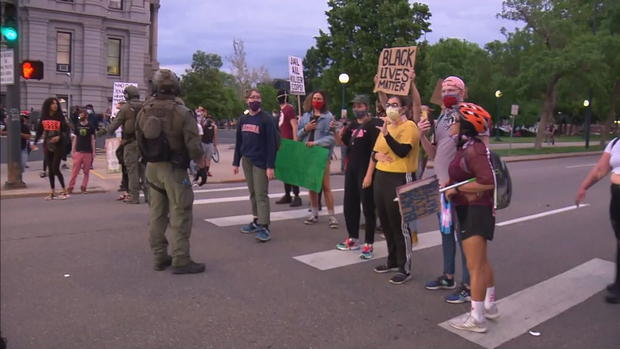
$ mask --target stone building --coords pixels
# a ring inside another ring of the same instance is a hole
[[[20,59],[40,60],[44,62],[44,80],[25,80],[20,77],[21,89],[21,109],[39,109],[44,99],[50,96],[62,98],[63,110],[69,105],[93,105],[96,112],[101,113],[111,107],[114,82],[137,82],[142,98],[147,94],[148,82],[154,70],[160,68],[157,59],[157,20],[160,0],[19,0],[20,36]],[[6,94],[3,88],[2,95]]]

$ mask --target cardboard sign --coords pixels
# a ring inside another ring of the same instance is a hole
[[[290,94],[295,95],[305,95],[305,86],[303,72],[303,62],[301,58],[292,56],[288,56],[289,68]]]
[[[400,212],[403,220],[407,224],[428,215],[434,215],[441,211],[438,180],[436,176],[432,176],[405,184],[396,188]]]
[[[121,171],[120,165],[116,156],[116,151],[120,145],[122,139],[118,138],[107,138],[105,141],[106,159],[107,165],[107,169],[108,173],[115,173]]]
[[[116,108],[117,103],[118,103],[125,100],[124,95],[124,89],[128,86],[132,85],[138,88],[138,84],[136,83],[118,82],[114,82],[113,91],[112,105],[111,110],[111,117],[115,117],[118,112]]]
[[[399,95],[409,95],[411,80],[413,80],[415,59],[417,49],[416,45],[411,47],[400,47],[383,49],[379,57],[377,74],[378,78],[374,88],[374,92],[380,91],[388,94]]]

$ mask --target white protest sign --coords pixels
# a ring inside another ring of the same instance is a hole
[[[305,95],[305,88],[303,72],[303,62],[301,58],[292,56],[288,56],[289,70],[290,94],[295,95]]]
[[[1,71],[1,76],[0,80],[2,85],[14,84],[14,53],[13,49],[3,49],[0,51]]]
[[[511,115],[515,116],[518,115],[519,107],[519,105],[515,104],[514,103],[511,107]]]
[[[118,82],[114,82],[113,93],[112,103],[111,110],[111,117],[115,117],[118,112],[117,108],[116,107],[117,103],[118,103],[125,100],[124,95],[124,89],[128,86],[132,85],[136,87],[138,87],[138,83]]]

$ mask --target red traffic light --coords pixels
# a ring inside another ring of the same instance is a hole
[[[24,79],[35,79],[39,80],[43,79],[44,75],[44,65],[42,61],[23,61],[21,68],[21,74]]]

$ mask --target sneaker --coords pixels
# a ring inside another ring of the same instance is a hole
[[[80,189],[82,194],[86,194],[87,192],[87,188],[85,187],[81,187]]]
[[[425,288],[429,290],[448,289],[454,289],[456,286],[456,282],[455,284],[454,279],[449,279],[444,275],[439,276],[437,279],[426,283]]]
[[[247,225],[243,226],[240,228],[240,232],[246,234],[256,233],[259,228],[255,221],[253,221]]]
[[[451,326],[457,329],[462,330],[480,333],[484,333],[487,331],[486,322],[485,320],[479,322],[475,320],[471,314],[468,314],[465,320],[458,319],[458,320],[448,322]]]
[[[298,196],[297,196],[293,198],[291,203],[290,206],[291,207],[297,207],[302,206],[302,201],[300,197]]]
[[[329,219],[329,227],[332,229],[337,229],[339,226],[339,224],[335,216],[330,216]]]
[[[412,278],[411,274],[407,274],[400,272],[399,272],[390,279],[389,282],[396,285],[400,285],[403,284],[408,281]]]
[[[285,195],[274,203],[279,204],[290,204],[292,201],[292,199],[290,195]]]
[[[383,264],[385,265],[379,265],[374,268],[374,271],[377,273],[385,273],[392,272],[396,272],[400,269],[397,267],[388,267],[390,266]]]
[[[345,251],[352,250],[356,250],[360,249],[360,247],[358,239],[351,238],[347,238],[342,242],[337,244],[336,248],[339,250]]]
[[[43,170],[40,174],[40,178],[45,178],[47,175],[48,174],[44,171]]]
[[[362,259],[368,260],[373,258],[373,246],[372,244],[368,244],[366,243],[362,249],[362,251],[360,257]]]
[[[70,194],[74,193],[73,192],[73,187],[68,187],[67,189],[67,193]]]
[[[139,197],[140,196],[134,197],[133,195],[129,194],[128,194],[123,201],[124,203],[129,204],[140,204]]]
[[[201,273],[205,271],[205,264],[203,263],[198,263],[191,261],[189,263],[183,266],[177,267],[173,267],[172,269],[172,273],[175,274],[188,274]]]
[[[485,318],[490,320],[494,320],[500,317],[499,309],[495,303],[491,308],[487,309],[485,306]]]
[[[457,291],[445,297],[445,301],[452,304],[459,304],[472,301],[471,300],[471,291],[463,285],[461,285]]]
[[[256,239],[260,242],[266,242],[270,240],[271,238],[271,234],[269,229],[265,226],[259,226],[257,230],[256,231]]]
[[[309,217],[304,221],[304,224],[308,225],[312,225],[317,223],[318,221],[318,217],[311,213]]]
[[[172,257],[170,256],[166,256],[164,259],[154,263],[153,269],[156,271],[162,271],[164,270],[172,264]]]
[[[61,169],[67,170],[70,168],[66,165],[68,164],[62,164]]]

